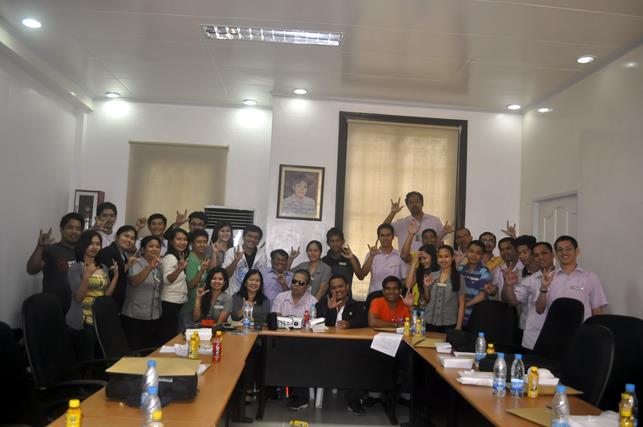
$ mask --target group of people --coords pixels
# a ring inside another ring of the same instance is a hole
[[[123,327],[132,348],[158,347],[183,330],[204,319],[211,319],[218,323],[242,319],[245,306],[250,305],[255,324],[262,325],[270,312],[300,317],[314,305],[318,316],[325,318],[326,325],[341,328],[380,327],[400,326],[414,307],[423,308],[424,322],[428,331],[443,331],[466,328],[473,306],[488,299],[496,299],[518,307],[523,347],[533,349],[552,301],[563,296],[580,300],[585,308],[585,318],[601,312],[608,302],[597,275],[577,266],[579,250],[576,238],[561,235],[553,245],[527,235],[517,236],[516,229],[508,223],[495,256],[496,236],[487,230],[474,240],[470,230],[464,227],[457,228],[424,211],[423,195],[412,190],[404,199],[410,215],[394,222],[395,217],[404,207],[399,199],[391,202],[390,212],[377,228],[377,241],[369,246],[363,265],[347,244],[342,230],[332,227],[326,234],[327,252],[324,256],[322,242],[311,240],[305,248],[308,261],[292,266],[300,249],[274,249],[268,256],[262,249],[263,230],[254,224],[244,227],[240,245],[234,246],[232,224],[217,222],[210,236],[206,230],[206,218],[204,212],[178,212],[174,223],[169,225],[164,215],[156,213],[114,230],[117,217],[117,207],[108,201],[99,205],[94,226],[87,229],[84,218],[76,213],[67,213],[60,221],[61,240],[53,243],[50,232],[40,231],[36,248],[26,264],[29,275],[43,272],[43,291],[58,298],[80,358],[91,358],[95,350],[92,305],[97,296],[111,295],[120,311]],[[366,302],[354,300],[351,295],[354,276],[361,280],[370,275]],[[289,406],[294,409],[305,407],[309,397],[294,390]],[[455,248],[443,242],[452,232],[454,236]],[[356,412],[364,411],[359,401],[350,404]],[[146,227],[149,235],[139,239],[139,234]]]

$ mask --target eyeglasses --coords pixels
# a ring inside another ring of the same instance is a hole
[[[307,284],[306,281],[302,280],[291,279],[291,284],[301,286],[305,286]]]

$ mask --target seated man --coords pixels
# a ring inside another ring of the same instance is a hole
[[[301,269],[294,272],[291,282],[291,289],[287,291],[280,293],[276,296],[271,310],[283,316],[288,316],[303,317],[306,310],[310,310],[312,305],[317,303],[317,299],[308,292],[308,287],[310,283],[311,279],[310,273],[306,270]],[[287,405],[290,410],[296,411],[302,409],[307,408],[309,400],[307,387],[292,387],[291,392],[290,399]]]
[[[324,317],[326,326],[333,326],[339,328],[359,328],[368,326],[366,313],[364,304],[351,298],[348,293],[349,288],[346,279],[343,275],[334,275],[329,279],[331,296],[323,296],[316,305],[317,317]]]
[[[411,317],[411,313],[410,309],[413,305],[413,294],[409,291],[404,299],[401,298],[402,282],[397,276],[388,276],[382,281],[383,291],[383,297],[374,298],[371,303],[368,313],[368,326],[372,328],[394,327],[403,326],[405,317]]]

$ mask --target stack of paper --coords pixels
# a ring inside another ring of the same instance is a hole
[[[439,342],[435,344],[436,351],[439,353],[445,353],[450,354],[452,350],[452,347],[450,343],[446,342]]]
[[[493,379],[493,372],[481,372],[470,369],[468,370],[459,371],[457,381],[462,384],[469,385],[477,385],[481,386],[492,387]]]
[[[186,329],[185,333],[186,341],[190,341],[189,340],[195,330],[198,334],[201,342],[208,341],[212,340],[212,329],[208,328],[200,328],[198,329]]]
[[[441,365],[445,368],[452,368],[471,369],[473,365],[473,359],[469,358],[461,358],[453,356],[446,356],[440,355],[439,357]]]
[[[377,351],[381,352],[390,356],[394,358],[400,345],[403,336],[395,333],[384,333],[379,333],[374,336],[371,344],[371,348]]]

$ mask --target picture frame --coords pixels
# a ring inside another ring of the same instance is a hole
[[[323,195],[325,167],[290,165],[280,165],[279,172],[277,218],[301,220],[322,221]]]
[[[103,191],[75,189],[74,204],[74,212],[81,214],[85,221],[85,229],[91,228],[96,215],[98,205],[104,202],[105,194]]]

